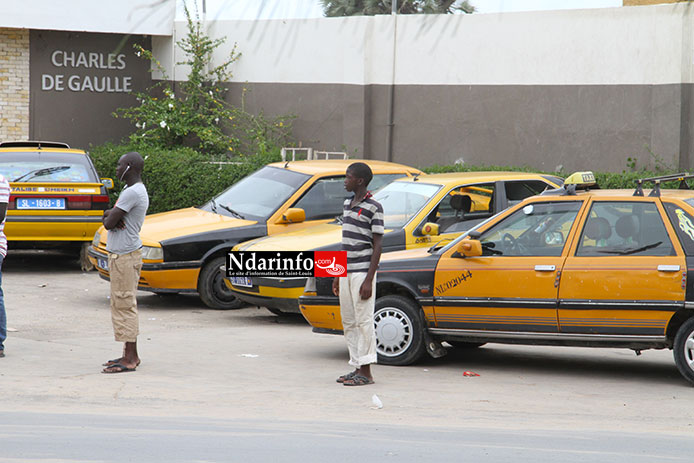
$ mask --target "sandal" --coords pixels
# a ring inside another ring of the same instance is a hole
[[[347,380],[351,380],[356,375],[356,371],[352,371],[352,372],[346,374],[338,377],[335,381],[339,383],[343,383]]]
[[[361,375],[356,375],[349,379],[344,381],[343,384],[345,386],[360,386],[374,384],[373,380]]]

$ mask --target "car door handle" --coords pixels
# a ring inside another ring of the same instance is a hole
[[[556,269],[555,265],[537,265],[534,267],[535,271],[550,272],[556,271],[554,270]]]
[[[661,272],[679,272],[680,270],[680,266],[678,265],[658,265],[657,270]]]

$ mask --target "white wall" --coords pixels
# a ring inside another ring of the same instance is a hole
[[[0,27],[11,28],[114,33],[153,35],[172,35],[175,10],[175,0],[14,0],[1,0],[0,5]]]
[[[210,36],[227,38],[226,44],[218,50],[217,60],[225,59],[236,41],[243,56],[235,66],[235,81],[289,83],[391,84],[393,77],[393,29],[397,20],[397,44],[395,74],[395,84],[452,85],[573,85],[662,84],[692,82],[692,22],[694,6],[688,3],[651,6],[497,14],[390,16],[252,21],[217,21],[209,25]],[[171,76],[182,80],[188,74],[182,66],[173,71],[173,62],[183,59],[179,50],[164,60]],[[173,47],[173,39],[162,39],[157,49],[165,59],[164,49]],[[175,24],[175,38],[186,33],[186,23],[178,20]]]

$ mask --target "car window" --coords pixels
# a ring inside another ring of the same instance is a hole
[[[86,154],[73,153],[38,152],[2,152],[0,156],[0,173],[11,182],[84,182],[89,183],[100,182]]]
[[[332,218],[341,214],[343,209],[344,200],[352,194],[344,189],[344,183],[345,175],[320,179],[316,181],[292,207],[300,208],[304,209],[306,216],[306,220],[316,220]],[[369,190],[372,192],[379,189],[397,178],[405,177],[405,174],[375,174],[369,184]]]
[[[517,204],[527,197],[537,195],[549,188],[548,184],[539,180],[525,180],[521,181],[509,181],[505,182],[505,190],[508,203],[508,207]]]
[[[439,224],[439,233],[446,233],[461,232],[469,229],[492,215],[492,207],[495,188],[494,183],[459,186],[453,189],[434,207],[429,215],[424,219],[423,223],[429,222]]]
[[[409,182],[402,182],[396,181],[385,186],[374,194],[374,199],[382,205],[384,212],[384,224],[385,228],[401,228],[411,220],[428,202],[441,188],[441,185],[425,183]]]
[[[670,221],[678,236],[681,244],[687,256],[694,255],[694,217],[686,210],[676,204],[665,202],[664,205]]]
[[[213,199],[201,207],[201,209],[232,217],[256,220],[266,220],[300,188],[310,177],[309,175],[271,166],[266,166],[239,181]]]
[[[593,203],[580,236],[576,256],[623,256],[627,255],[650,256],[661,256],[676,255],[661,217],[654,202],[618,201],[601,202]]]
[[[482,234],[480,238],[485,255],[522,256],[560,256],[564,247],[567,238],[582,203],[581,201],[562,201],[560,202],[547,202],[530,204],[518,210]]]

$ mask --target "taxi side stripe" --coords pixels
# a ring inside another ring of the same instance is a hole
[[[528,308],[555,308],[557,303],[556,299],[533,299],[511,298],[500,298],[444,297],[435,297],[435,305],[442,307],[497,307],[501,306],[505,307]]]

